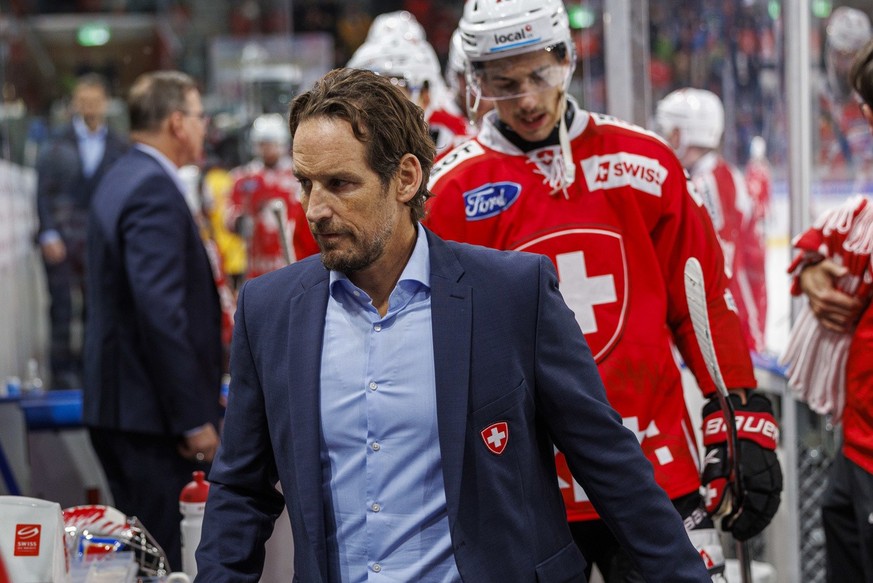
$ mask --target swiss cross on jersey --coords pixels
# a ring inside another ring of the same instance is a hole
[[[548,233],[540,233],[533,239],[517,246],[516,250],[547,255],[557,267],[561,291],[565,301],[573,311],[594,357],[596,362],[600,362],[614,346],[620,337],[625,325],[628,297],[627,288],[628,268],[623,238],[618,232],[601,228],[578,227],[558,229]]]
[[[481,431],[480,434],[487,448],[494,454],[499,455],[503,453],[507,447],[509,436],[509,431],[507,422],[502,421],[491,424]]]

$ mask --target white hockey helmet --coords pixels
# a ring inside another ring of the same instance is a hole
[[[470,62],[486,61],[552,47],[563,43],[570,52],[573,47],[567,15],[562,0],[469,0],[465,3],[462,17],[459,23],[463,49]]]
[[[403,10],[378,14],[371,23],[365,42],[380,41],[388,37],[398,36],[407,40],[418,40],[422,41],[426,40],[426,34],[424,28],[410,12]]]
[[[512,99],[531,92],[536,92],[557,87],[567,91],[575,65],[575,53],[566,12],[562,0],[469,0],[465,5],[463,15],[459,23],[462,47],[468,61],[468,84],[478,97],[491,100]],[[485,73],[488,68],[490,78],[499,78],[499,68],[505,58],[507,67],[513,67],[511,57],[538,52],[548,52],[557,57],[554,66],[537,70],[535,75],[530,76],[531,87],[527,89],[511,84],[507,86],[489,83]]]
[[[366,42],[358,48],[347,63],[347,67],[370,70],[380,75],[392,78],[401,86],[407,89],[411,97],[415,98],[426,85],[431,92],[432,97],[445,94],[445,85],[441,72],[440,62],[434,49],[427,41],[406,38],[402,36],[387,36],[378,40]]]
[[[250,140],[253,145],[264,143],[271,143],[283,146],[288,145],[290,140],[290,131],[287,123],[283,115],[275,113],[273,114],[265,114],[258,117],[253,122],[250,133]]]
[[[666,137],[676,129],[680,129],[680,152],[690,145],[706,148],[717,148],[724,132],[724,109],[720,98],[710,91],[692,88],[684,88],[672,92],[658,102],[655,117],[658,133]]]
[[[126,515],[114,507],[102,505],[83,505],[65,508],[62,512],[64,521],[67,553],[71,560],[85,561],[116,552],[132,552],[140,576],[166,576],[171,570],[164,551],[137,517]]]
[[[460,29],[456,28],[451,37],[446,64],[445,76],[447,84],[454,90],[457,90],[457,75],[462,75],[466,73],[467,61],[463,48]]]
[[[848,53],[857,51],[873,37],[873,27],[869,18],[863,11],[845,6],[840,6],[833,11],[828,21],[826,30],[828,46],[835,50]]]

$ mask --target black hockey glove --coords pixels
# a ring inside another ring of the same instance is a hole
[[[739,462],[741,504],[731,499],[728,478],[731,470],[727,454],[727,435],[725,429],[725,418],[716,395],[711,397],[703,409],[703,439],[706,451],[701,480],[704,488],[704,500],[708,513],[715,518],[722,518],[721,529],[731,532],[737,541],[744,541],[758,534],[768,525],[778,509],[783,485],[782,472],[775,451],[778,438],[778,426],[773,415],[771,403],[766,397],[750,391],[746,405],[742,404],[739,395],[729,395],[735,411],[737,434],[737,455]]]

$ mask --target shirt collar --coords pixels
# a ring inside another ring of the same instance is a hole
[[[179,169],[170,159],[157,149],[151,146],[141,143],[136,143],[133,147],[154,158],[162,167],[175,183],[181,194],[185,195],[187,187],[179,174]]]
[[[430,288],[430,262],[429,247],[425,231],[420,224],[416,223],[417,235],[416,242],[412,253],[398,280],[397,286],[407,287],[410,283]],[[340,271],[330,270],[329,275],[330,293],[334,293],[335,285],[339,282],[345,282],[341,285],[349,287],[354,287],[346,275]]]
[[[101,138],[105,136],[107,132],[107,128],[105,124],[101,125],[98,129],[92,132],[85,123],[81,116],[75,115],[72,119],[72,125],[78,139],[81,140],[97,138]]]

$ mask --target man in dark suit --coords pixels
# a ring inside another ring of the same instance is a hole
[[[565,452],[571,469],[648,581],[709,581],[709,577],[635,437],[608,403],[596,367],[576,320],[559,293],[556,272],[546,257],[444,242],[420,225],[434,151],[422,112],[388,79],[363,70],[337,69],[292,102],[290,118],[295,166],[309,223],[321,250],[320,261],[313,257],[248,282],[240,292],[231,357],[231,386],[222,444],[210,474],[211,486],[197,559],[199,582],[257,582],[264,560],[264,544],[284,503],[290,516],[294,541],[295,581],[358,582],[378,573],[392,581],[534,582],[585,581],[585,561],[570,535],[555,474],[554,446]]]
[[[94,196],[88,226],[88,306],[85,335],[85,388],[83,396],[83,423],[90,428],[91,441],[105,471],[117,509],[138,517],[167,553],[171,567],[181,567],[179,494],[196,469],[205,469],[217,449],[221,376],[220,305],[210,263],[197,227],[186,202],[177,168],[200,160],[207,121],[195,82],[183,73],[168,71],[143,74],[132,86],[128,101],[133,148],[109,170]]]
[[[50,386],[57,388],[81,388],[81,341],[73,341],[74,304],[80,303],[84,314],[84,287],[86,225],[89,204],[97,185],[110,166],[124,153],[126,146],[123,140],[107,127],[108,90],[102,77],[92,72],[78,79],[72,93],[73,120],[41,152],[36,167],[38,177],[37,194],[37,207],[39,222],[38,239],[45,267],[50,301]]]

